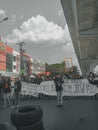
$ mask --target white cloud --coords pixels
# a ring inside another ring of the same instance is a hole
[[[17,47],[15,43],[19,41],[23,41],[27,43],[26,47],[25,47],[27,51],[32,57],[40,59],[44,61],[44,62],[51,63],[59,62],[62,60],[66,57],[73,57],[74,63],[76,63],[75,57],[76,58],[72,44],[72,43],[68,29],[67,25],[66,23],[65,28],[63,28],[60,26],[56,24],[55,24],[51,21],[47,21],[45,17],[39,15],[35,17],[33,17],[31,18],[26,21],[20,26],[20,30],[18,29],[14,29],[12,32],[12,34],[8,35],[6,38],[7,43],[10,43],[7,45],[9,45],[16,49],[16,47]]]
[[[32,41],[37,41],[35,42],[42,40],[40,41],[54,40],[59,41],[62,37],[63,33],[64,35],[64,29],[63,31],[62,27],[58,26],[58,25],[53,23],[53,22],[50,21],[50,22],[45,19],[45,17],[39,15],[35,17],[33,17],[27,21],[22,24],[20,28],[21,28],[23,34],[23,38],[27,39],[25,40],[30,39]]]
[[[52,23],[54,22],[48,21],[47,21],[45,17],[39,15],[35,17],[33,17],[23,23],[20,27],[20,31],[22,35],[21,34],[20,39],[24,39],[23,40],[35,42],[36,40],[36,42],[41,41],[46,41],[50,40],[55,41],[59,41],[59,42],[63,40],[64,42],[63,38],[64,40],[64,36],[65,34],[64,29],[56,24]],[[17,29],[13,30],[13,34],[11,34],[11,35],[15,34],[16,30]]]

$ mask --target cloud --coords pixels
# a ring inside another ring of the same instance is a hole
[[[19,29],[15,29],[13,30],[13,34],[11,34],[12,35],[16,35],[16,40],[17,38],[19,33],[16,32],[20,32],[19,38],[27,41],[37,42],[42,41],[46,41],[50,40],[52,41],[56,41],[60,42],[65,40],[65,33],[64,29],[60,26],[57,25],[50,21],[47,21],[45,17],[39,15],[35,17],[33,17],[31,18],[26,21],[20,26],[20,31]],[[10,35],[8,36],[7,37],[9,41]],[[13,17],[14,18],[16,18],[14,14]]]
[[[58,41],[62,40],[62,36],[64,33],[64,29],[63,31],[62,27],[58,26],[59,25],[52,23],[54,22],[48,21],[47,21],[45,17],[39,15],[35,17],[33,17],[27,21],[22,24],[20,28],[21,28],[23,35],[23,39],[27,39],[25,40],[29,39],[29,40],[38,42],[39,41],[47,41],[49,40]]]
[[[8,44],[8,45],[12,46],[16,51],[16,47],[18,50],[18,48],[15,43],[19,42],[17,41],[22,41],[26,42],[26,46],[25,47],[26,51],[30,54],[32,58],[36,58],[48,63],[53,63],[63,61],[65,57],[73,57],[74,62],[75,60],[75,55],[70,36],[67,25],[67,23],[64,28],[58,25],[53,23],[52,21],[48,21],[45,17],[38,15],[39,16],[33,17],[24,22],[20,27],[20,29],[17,29],[17,28],[12,31],[12,34],[9,35],[5,38]]]

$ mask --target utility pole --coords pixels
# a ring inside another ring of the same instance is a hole
[[[20,70],[24,69],[23,54],[25,52],[25,48],[24,50],[23,47],[26,43],[22,41],[22,42],[17,43],[18,47],[19,45],[20,58]]]

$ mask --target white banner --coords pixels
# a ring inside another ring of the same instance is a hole
[[[65,96],[87,96],[88,94],[88,96],[96,94],[98,91],[97,87],[95,86],[97,85],[93,85],[89,84],[88,80],[86,79],[81,79],[79,80],[65,80],[63,86],[63,91]]]
[[[90,96],[96,94],[98,91],[97,87],[94,85],[89,84],[87,80],[88,79],[81,79],[79,80],[64,80],[63,89],[63,95],[66,96]],[[39,93],[45,94],[46,95],[55,96],[56,94],[54,81],[45,81],[40,84],[40,85],[28,83],[22,82],[22,94],[27,95],[38,96]]]
[[[38,91],[39,85],[35,84],[28,83],[24,82],[22,82],[22,87],[21,94],[23,95],[27,95],[36,96],[37,98],[38,94]]]

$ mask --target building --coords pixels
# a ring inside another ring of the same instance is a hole
[[[24,52],[21,52],[21,54],[18,52],[14,50],[12,50],[14,49],[5,44],[0,42],[0,73],[2,73],[6,76],[10,75],[10,76],[14,74],[16,75],[21,73],[22,75],[22,73],[29,76],[33,73],[45,72],[45,64],[42,62],[36,59],[33,60],[30,56],[30,55]]]
[[[6,71],[6,48],[5,44],[4,44],[0,42],[0,73],[2,73]]]
[[[11,72],[16,73],[20,73],[20,54],[17,52],[13,50],[13,71]]]
[[[34,59],[32,64],[33,68],[32,74],[33,73],[35,73],[36,74],[40,72],[45,72],[45,63],[42,62],[36,59]]]
[[[6,49],[6,72],[13,72],[13,48],[9,47],[10,46],[5,45]]]
[[[19,70],[20,66],[19,64],[18,66],[19,62],[20,61],[14,61],[15,59],[16,54],[18,54],[18,56],[19,56],[18,52],[16,52],[13,50],[14,49],[6,45],[1,42],[0,43],[0,73],[4,75],[5,76],[15,77],[19,74],[20,68]],[[15,68],[16,65],[16,70]]]
[[[21,61],[20,59],[21,64],[20,68],[20,72],[25,74],[26,75],[31,75],[32,73],[32,61],[30,56],[29,55],[29,54],[22,52],[21,55]]]

